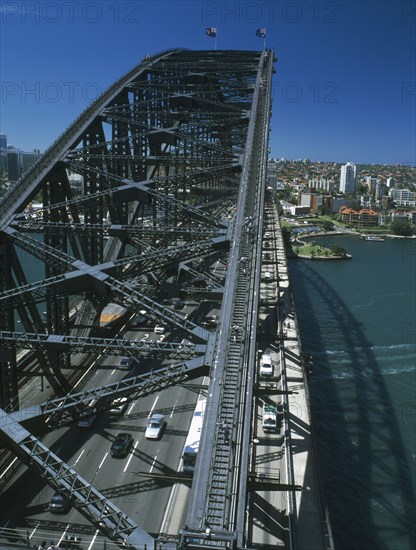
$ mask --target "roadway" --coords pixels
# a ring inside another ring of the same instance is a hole
[[[199,391],[194,387],[176,386],[129,403],[124,415],[116,416],[106,412],[99,413],[96,422],[89,428],[79,428],[76,421],[45,435],[42,440],[48,447],[101,492],[146,531],[157,536],[160,532],[174,482],[152,478],[152,474],[161,475],[171,475],[180,470],[183,447]],[[28,529],[31,543],[41,543],[40,538],[49,538],[58,541],[68,533],[81,535],[86,544],[90,544],[96,534],[89,521],[74,508],[63,514],[51,513],[47,508],[54,491],[25,467],[21,467],[10,489],[3,497],[11,502],[1,521],[2,528],[23,530]],[[115,367],[118,357],[110,356],[95,361],[85,375],[83,388],[92,388],[112,383],[138,373],[148,372],[164,364],[162,360],[140,361],[128,372]],[[129,326],[125,326],[124,337],[130,340],[174,340],[174,335],[167,332],[163,334],[154,334],[154,322],[130,331]],[[110,457],[110,446],[119,432],[129,432],[134,438],[133,448],[125,459]],[[144,434],[148,419],[155,411],[165,415],[166,426],[159,440],[146,440]],[[27,387],[22,389],[27,401],[38,401],[40,392],[32,391],[40,384],[31,380],[30,384],[32,393],[28,393]],[[175,521],[180,524],[184,522],[183,514],[186,507],[183,501],[181,508],[175,508]],[[188,302],[181,312],[192,316],[197,304]],[[209,320],[218,311],[208,302],[205,309]],[[19,498],[8,498],[16,494]]]

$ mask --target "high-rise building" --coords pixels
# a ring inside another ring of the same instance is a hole
[[[5,134],[0,134],[0,150],[7,149],[7,135]]]
[[[340,192],[346,194],[354,194],[356,187],[356,179],[357,173],[356,166],[352,163],[348,162],[346,165],[342,165],[341,167],[340,188]]]
[[[0,177],[2,180],[3,176],[7,173],[7,136],[4,134],[0,134]]]
[[[36,161],[39,157],[40,153],[39,149],[34,149],[34,151],[30,153],[28,152],[22,152],[20,156],[21,166],[21,174],[24,174]]]
[[[369,193],[375,193],[377,182],[377,178],[371,176],[367,176],[365,181],[368,188]]]
[[[392,188],[396,187],[395,186],[395,179],[394,177],[391,177],[387,178],[387,187]]]
[[[18,151],[13,148],[9,146],[7,153],[7,160],[8,180],[11,182],[15,182],[19,179],[21,174],[20,159],[20,155]]]
[[[375,192],[375,199],[380,200],[385,194],[386,196],[386,184],[380,181],[377,181]]]

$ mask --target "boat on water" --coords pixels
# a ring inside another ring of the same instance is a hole
[[[384,238],[379,236],[373,236],[369,235],[365,237],[365,240],[370,241],[380,242],[384,242]]]

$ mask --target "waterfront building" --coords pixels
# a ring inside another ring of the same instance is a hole
[[[373,210],[367,209],[362,209],[358,211],[354,210],[354,209],[343,206],[340,210],[340,216],[342,221],[351,225],[358,227],[373,227],[378,225],[379,214]]]
[[[416,211],[409,211],[405,212],[401,211],[394,211],[394,210],[390,212],[391,219],[392,221],[397,220],[405,220],[409,221],[412,225],[416,225]]]
[[[356,166],[352,163],[349,162],[345,165],[341,166],[340,191],[341,193],[348,194],[354,194],[356,189],[356,183],[357,171]]]

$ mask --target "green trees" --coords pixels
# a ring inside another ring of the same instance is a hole
[[[340,256],[345,256],[346,254],[346,250],[342,247],[336,244],[332,244],[330,247],[331,252],[335,255]]]
[[[411,236],[413,232],[412,227],[409,221],[407,220],[402,219],[399,219],[395,220],[391,223],[390,228],[393,234],[403,236]]]
[[[330,231],[334,228],[334,224],[330,221],[329,220],[325,220],[322,225],[322,227],[325,232]]]

